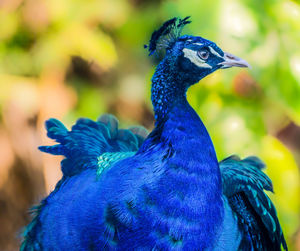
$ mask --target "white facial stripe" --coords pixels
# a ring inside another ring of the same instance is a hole
[[[212,48],[213,47],[208,46],[210,50],[210,52],[218,57],[223,58],[219,53]]]
[[[193,43],[193,44],[201,46],[204,44],[201,43]]]
[[[183,49],[184,57],[188,58],[192,63],[193,63],[199,67],[204,68],[212,68],[212,66],[211,66],[197,56],[197,52],[193,50],[185,48]]]

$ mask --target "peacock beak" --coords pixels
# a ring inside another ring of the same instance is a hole
[[[231,54],[225,52],[223,57],[224,61],[219,63],[220,64],[222,69],[233,67],[251,67],[249,63],[246,61]]]

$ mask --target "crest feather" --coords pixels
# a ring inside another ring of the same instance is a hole
[[[189,21],[190,16],[188,16],[183,19],[177,18],[176,17],[171,19],[167,21],[157,30],[153,32],[148,46],[144,46],[149,49],[149,55],[152,55],[153,53],[158,51],[164,49],[170,48],[177,40],[180,36],[182,30],[185,25],[191,23],[190,19]]]

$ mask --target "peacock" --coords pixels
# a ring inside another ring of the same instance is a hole
[[[213,42],[201,37],[181,34],[183,27],[191,22],[189,17],[181,19],[176,17],[167,21],[153,33],[147,48],[149,55],[163,55],[152,78],[151,96],[155,117],[155,126],[150,134],[141,125],[119,130],[118,121],[113,115],[105,114],[95,121],[81,117],[69,131],[60,121],[52,118],[46,121],[47,136],[56,141],[56,145],[38,147],[42,152],[65,156],[61,163],[62,177],[50,195],[33,208],[34,215],[31,222],[25,229],[21,250],[216,250],[287,250],[286,242],[273,204],[264,190],[273,192],[272,182],[262,170],[266,165],[258,158],[253,156],[242,159],[235,155],[218,162],[213,144],[207,131],[200,118],[187,101],[186,94],[188,88],[216,70],[234,67],[250,67],[246,61],[223,51]]]

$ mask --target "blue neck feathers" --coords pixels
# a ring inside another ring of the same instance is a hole
[[[181,74],[174,73],[168,63],[164,60],[157,68],[152,80],[152,100],[156,121],[156,127],[150,135],[147,141],[157,140],[163,144],[167,142],[171,143],[172,147],[183,148],[190,150],[183,159],[188,159],[195,155],[200,162],[206,163],[206,168],[208,168],[211,173],[215,172],[219,186],[221,185],[219,168],[213,144],[205,127],[200,118],[189,104],[186,98],[186,91],[193,83],[184,82],[179,76]],[[197,145],[197,148],[191,148],[193,144]]]
[[[182,102],[186,100],[186,92],[187,88],[185,83],[179,83],[180,79],[178,75],[174,74],[173,70],[170,66],[167,60],[165,58],[158,66],[154,75],[152,79],[152,87],[151,92],[152,96],[151,97],[154,109],[155,118],[156,120],[156,124],[162,123],[166,118],[170,112],[173,107],[177,104]]]
[[[167,212],[172,212],[172,217],[180,217],[183,221],[183,229],[187,221],[196,227],[192,229],[193,233],[191,236],[185,238],[196,238],[198,243],[203,249],[209,247],[216,235],[216,230],[221,223],[223,218],[223,208],[221,182],[221,176],[214,148],[208,133],[204,125],[197,114],[188,103],[186,97],[186,92],[188,88],[192,83],[184,82],[179,76],[181,74],[173,72],[171,66],[166,61],[162,61],[153,77],[152,92],[152,99],[156,121],[156,126],[140,150],[142,152],[152,148],[151,146],[159,146],[162,152],[167,153],[167,157],[163,160],[167,167],[166,173],[157,187],[155,193],[160,194],[164,201],[160,203],[161,210]],[[179,202],[182,207],[177,207]],[[202,229],[198,229],[199,225]]]

